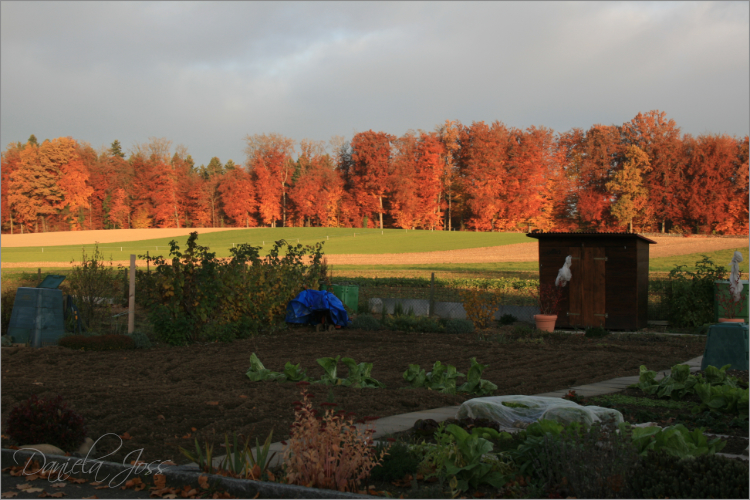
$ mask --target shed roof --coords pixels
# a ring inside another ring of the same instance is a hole
[[[649,244],[656,244],[657,242],[636,233],[624,232],[602,232],[590,231],[568,232],[547,232],[536,230],[534,230],[526,235],[528,237],[540,239],[547,239],[557,237],[583,237],[602,236],[608,238],[637,238],[646,242]]]

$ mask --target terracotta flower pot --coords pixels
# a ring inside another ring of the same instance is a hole
[[[534,317],[537,329],[548,332],[553,332],[557,317],[557,315],[553,315],[537,314],[539,315],[534,315]]]
[[[719,318],[719,323],[743,323],[746,321],[742,318]]]

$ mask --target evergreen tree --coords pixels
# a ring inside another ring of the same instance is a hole
[[[29,138],[27,142],[37,147],[38,143],[37,139],[34,134],[32,134]]]
[[[123,158],[125,157],[125,154],[122,152],[121,145],[118,140],[114,140],[114,141],[111,145],[110,151],[111,151],[112,156]]]

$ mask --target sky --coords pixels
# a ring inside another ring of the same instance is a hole
[[[750,2],[83,2],[0,2],[0,146],[26,141],[32,133],[41,141],[66,135],[99,149],[119,140],[126,152],[156,136],[186,147],[198,166],[215,157],[244,163],[247,135],[277,133],[297,140],[329,141],[335,134],[350,140],[355,133],[372,130],[400,136],[410,130],[431,131],[448,119],[463,123],[500,121],[510,127],[544,126],[560,133],[597,124],[620,125],[649,110],[663,110],[685,133],[742,136],[750,134]]]

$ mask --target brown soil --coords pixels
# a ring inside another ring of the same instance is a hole
[[[212,441],[219,455],[224,433],[238,433],[263,440],[272,429],[274,441],[286,438],[293,419],[293,402],[299,399],[299,388],[292,383],[251,382],[245,377],[251,352],[255,352],[268,369],[281,372],[286,362],[300,363],[316,380],[324,373],[315,360],[320,357],[341,355],[374,364],[372,376],[386,384],[387,389],[358,389],[310,385],[310,390],[319,404],[332,396],[340,409],[357,414],[357,418],[387,416],[459,404],[471,396],[441,394],[427,390],[407,388],[401,375],[411,362],[429,369],[436,360],[453,365],[465,374],[471,357],[488,366],[482,377],[498,385],[497,394],[536,394],[638,373],[641,363],[657,371],[702,354],[705,342],[674,337],[612,336],[604,347],[579,335],[553,335],[542,344],[480,341],[476,335],[410,334],[399,332],[369,332],[354,330],[319,333],[302,327],[273,335],[221,344],[195,345],[177,348],[164,346],[141,351],[81,352],[55,346],[36,349],[21,347],[2,348],[2,398],[3,448],[8,446],[6,422],[10,408],[34,394],[44,397],[59,394],[87,419],[89,434],[95,440],[108,433],[133,436],[106,460],[121,461],[128,452],[143,448],[142,460],[169,460],[186,463],[177,446],[194,446],[194,439]],[[98,442],[98,458],[120,446],[120,439],[110,436]],[[346,376],[346,368],[339,364],[340,376]]]

